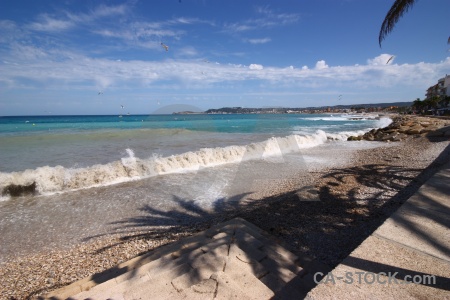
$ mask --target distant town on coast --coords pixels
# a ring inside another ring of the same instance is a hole
[[[394,103],[359,104],[318,107],[293,108],[279,107],[250,108],[244,107],[226,107],[215,109],[209,109],[203,112],[198,112],[186,111],[174,113],[175,114],[269,114],[284,114],[307,113],[348,113],[352,112],[361,113],[384,112],[406,112],[413,104],[413,102],[396,102]]]
[[[209,109],[203,113],[212,114],[241,114],[276,113],[282,114],[286,113],[343,113],[356,112],[360,113],[367,112],[379,112],[392,111],[405,110],[411,106],[414,102],[398,102],[394,103],[363,104],[342,105],[319,107],[292,108],[278,107],[255,108],[233,107],[227,107],[216,109]]]

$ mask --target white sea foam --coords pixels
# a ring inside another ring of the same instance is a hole
[[[348,118],[344,117],[335,117],[329,116],[331,117],[321,117],[303,118],[298,118],[301,119],[311,121],[348,121]]]
[[[282,154],[295,152],[322,144],[327,141],[327,134],[319,129],[315,134],[303,136],[297,135],[292,135],[284,137],[273,137],[265,141],[241,146],[232,146],[212,148],[203,148],[199,150],[165,157],[155,156],[145,159],[141,159],[135,156],[132,149],[126,149],[127,156],[118,161],[105,164],[99,164],[83,168],[67,168],[60,166],[51,167],[47,166],[26,170],[22,172],[0,173],[0,191],[11,185],[25,186],[35,182],[37,193],[42,194],[49,194],[113,184],[165,174],[194,171],[200,168],[211,167],[231,163],[238,163],[242,161],[263,159],[267,160],[282,159]]]
[[[338,115],[323,116],[317,117],[311,117],[303,118],[305,117],[299,118],[299,119],[311,121],[354,121],[367,120],[371,120],[375,119],[379,116],[378,115],[370,114],[360,114],[356,115],[346,114],[342,114]]]
[[[376,122],[376,126],[374,127],[379,128],[383,128],[389,126],[393,121],[393,120],[387,117],[383,117],[381,118]]]
[[[358,136],[362,135],[368,131],[359,130],[361,131],[345,131],[337,133],[327,133],[327,138],[331,140],[345,141],[351,136]]]

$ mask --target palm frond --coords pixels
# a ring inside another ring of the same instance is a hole
[[[415,4],[416,0],[396,0],[388,12],[382,24],[379,35],[379,44],[381,48],[381,43],[386,36],[393,30],[395,25],[398,21],[403,15],[405,13]]]

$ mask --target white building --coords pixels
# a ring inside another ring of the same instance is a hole
[[[450,96],[450,75],[446,75],[443,79],[444,79],[444,81],[442,89],[441,94],[445,96]]]
[[[445,77],[439,79],[437,84],[432,86],[427,89],[426,97],[427,99],[431,98],[435,96],[438,96],[443,98],[447,96],[450,96],[450,75],[445,74]]]

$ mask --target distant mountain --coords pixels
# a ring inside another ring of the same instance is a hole
[[[202,110],[196,106],[184,104],[173,104],[171,105],[165,105],[159,108],[152,113],[153,114],[170,114],[183,112],[188,113],[198,113],[202,112]]]

